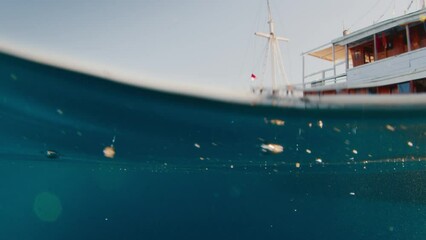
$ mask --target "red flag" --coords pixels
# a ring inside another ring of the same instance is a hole
[[[256,75],[252,73],[251,75],[251,79],[252,81],[256,80]]]

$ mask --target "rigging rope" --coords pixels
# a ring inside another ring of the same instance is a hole
[[[267,66],[267,62],[269,54],[270,41],[269,43],[269,40],[266,44],[265,49],[265,55],[264,59],[263,68],[261,75],[260,82],[261,89],[263,89],[263,81],[265,78],[265,74]]]
[[[283,79],[286,86],[290,85],[288,79],[287,75],[284,68],[284,64],[280,48],[278,47],[277,49],[279,61],[278,65]]]
[[[372,12],[372,10],[374,10],[380,2],[382,0],[377,0],[374,5],[370,8],[369,7],[369,11],[368,11],[361,17],[356,20],[347,30],[350,30],[357,24]]]
[[[393,0],[391,3],[386,9],[382,15],[378,18],[376,22],[380,21],[389,10],[392,6],[393,5],[395,4],[396,0]]]
[[[254,36],[248,40],[247,47],[245,50],[242,64],[241,65],[239,75],[240,77],[245,76],[247,76],[247,72],[246,74],[247,69],[245,68],[250,68],[250,65],[253,64],[251,67],[252,71],[252,73],[254,73],[255,63],[257,58],[257,54],[251,54],[252,56],[251,62],[247,57],[250,48],[252,48],[253,52],[256,53],[257,51],[257,42],[255,37]],[[259,28],[260,23],[261,7],[262,2],[258,2],[258,7],[256,7],[257,10],[254,18],[252,24],[254,32],[258,30]]]
[[[415,0],[411,0],[410,4],[409,5],[406,10],[407,13],[410,9],[414,1]]]

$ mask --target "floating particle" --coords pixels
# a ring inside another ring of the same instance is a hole
[[[321,158],[317,158],[315,161],[318,163],[322,163],[323,162]]]
[[[202,157],[198,158],[202,161],[206,159]]]
[[[270,123],[274,125],[280,126],[284,126],[285,125],[285,121],[278,119],[273,119],[269,121],[271,122]]]
[[[193,145],[197,148],[200,148],[200,145],[197,143],[196,143]]]
[[[355,154],[358,154],[358,151],[355,149],[354,149],[351,151]]]
[[[308,123],[308,125],[311,129],[312,126],[312,123]]]
[[[218,144],[214,142],[212,142],[213,147],[214,146],[218,146]]]
[[[296,168],[300,168],[301,164],[298,162],[295,163]]]
[[[409,147],[413,147],[414,146],[412,142],[410,141],[408,141],[407,144]]]
[[[46,153],[46,157],[51,159],[55,159],[59,158],[59,155],[56,151],[52,150],[47,150]]]
[[[306,151],[309,155],[310,154],[312,153],[310,149],[306,149]]]
[[[108,146],[103,149],[103,153],[106,158],[114,158],[115,154],[115,148],[112,146]]]
[[[17,80],[18,79],[16,75],[14,74],[10,74],[10,78],[13,80]]]
[[[339,128],[335,127],[332,129],[336,132],[340,133],[341,131]]]
[[[355,196],[355,192],[351,192],[349,193],[351,196]]]
[[[395,127],[392,126],[388,124],[387,126],[386,124],[386,129],[393,132],[394,130],[395,132]]]
[[[323,128],[323,123],[320,119],[318,122],[318,126],[321,128]]]
[[[79,136],[82,136],[83,134],[79,131],[78,130],[76,134]]]
[[[284,149],[284,147],[280,145],[276,144],[262,144],[261,147],[263,151],[269,151],[273,153],[282,153]]]
[[[350,145],[351,144],[350,140],[347,140],[347,138],[344,142],[345,145]]]
[[[233,169],[234,167],[234,165],[230,165],[230,168]]]
[[[107,221],[110,219],[106,218],[103,220]]]
[[[59,115],[63,115],[63,111],[60,109],[58,109],[56,110]]]

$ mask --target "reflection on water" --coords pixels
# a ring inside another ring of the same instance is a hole
[[[426,138],[425,109],[373,110],[297,110],[268,107],[253,107],[220,103],[138,89],[1,55],[0,60],[0,175],[0,222],[5,230],[0,233],[0,239],[251,239],[422,239],[426,232]]]

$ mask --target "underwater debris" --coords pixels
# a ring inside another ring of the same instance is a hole
[[[393,127],[393,126],[388,124],[387,126],[386,124],[386,129],[393,132],[395,131],[395,127]]]
[[[298,162],[296,162],[295,165],[296,168],[300,168],[301,164]]]
[[[341,131],[341,129],[336,127],[335,127],[332,129],[336,132],[340,133]]]
[[[280,126],[284,126],[285,125],[285,121],[278,119],[273,119],[269,121],[271,122],[270,123],[274,125]]]
[[[282,153],[284,151],[284,147],[278,144],[262,144],[261,146],[262,150],[266,151],[270,151],[270,152],[278,154],[278,153]]]
[[[12,73],[11,72],[10,77],[11,79],[16,81],[18,79],[16,75]]]
[[[58,109],[56,110],[59,115],[63,115],[64,114],[63,111],[64,110]]]
[[[116,153],[115,151],[114,144],[116,140],[116,136],[114,136],[112,140],[112,141],[111,145],[106,147],[103,149],[103,153],[106,158],[111,158],[111,159],[115,157],[115,153]]]
[[[197,143],[196,143],[193,145],[197,148],[201,148],[201,146]]]
[[[112,146],[108,146],[103,149],[103,153],[106,158],[114,158],[115,154],[115,148]]]
[[[413,147],[415,145],[410,141],[408,141],[407,144],[409,147]]]
[[[56,151],[52,150],[47,150],[46,153],[46,157],[51,159],[55,159],[59,158],[59,155]]]

